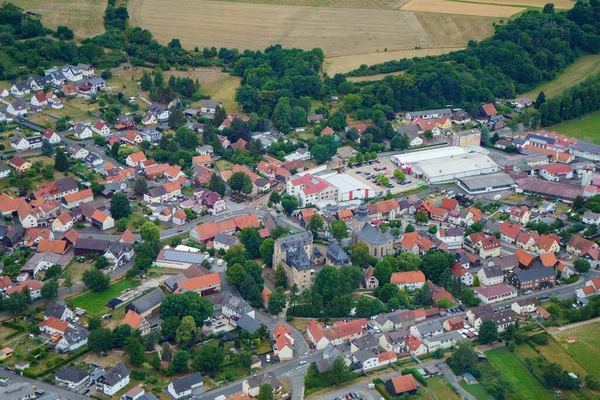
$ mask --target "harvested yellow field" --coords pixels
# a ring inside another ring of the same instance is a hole
[[[408,0],[399,10],[409,11],[438,13],[464,15],[479,16],[498,17],[496,18],[509,17],[526,9],[512,6],[508,6],[481,4],[466,4],[458,1],[438,0]]]
[[[442,47],[434,48],[397,50],[384,52],[379,52],[360,54],[354,54],[331,57],[326,57],[323,68],[326,73],[330,76],[340,73],[345,73],[358,68],[363,64],[372,65],[392,60],[397,60],[405,58],[422,57],[432,55],[438,55],[447,53],[453,51],[464,49],[464,47]],[[369,80],[369,77],[361,77],[354,80]],[[383,76],[386,74],[380,74]]]
[[[68,27],[74,31],[75,35],[79,38],[91,37],[105,32],[103,21],[104,11],[107,5],[107,0],[12,0],[10,1],[26,10],[34,11],[41,14],[43,24],[48,27],[54,29],[59,25]]]
[[[534,90],[524,95],[526,96],[535,99],[542,90],[547,97],[553,97],[559,94],[568,88],[580,83],[589,77],[594,75],[600,73],[600,55],[587,55],[579,58],[571,65],[567,68],[553,80],[545,83],[539,86]]]
[[[271,5],[199,0],[130,0],[129,7],[132,23],[150,30],[159,41],[166,43],[173,38],[179,38],[185,47],[208,46],[247,49],[261,49],[274,44],[281,44],[285,47],[297,47],[305,49],[320,47],[328,55],[382,51],[386,48],[397,49],[431,46],[431,42],[414,13],[372,9],[335,8]]]
[[[448,47],[449,46],[464,46],[471,40],[480,41],[494,34],[494,18],[489,17],[447,14],[425,13],[415,13],[417,18],[427,33],[434,46]]]
[[[554,1],[542,0],[475,0],[471,1],[467,0],[456,0],[458,1],[468,3],[488,4],[499,5],[509,5],[514,6],[533,7],[537,7],[542,8],[548,3],[553,3],[556,9],[569,9],[573,7],[575,3],[569,0],[558,0]]]
[[[229,1],[244,3],[274,5],[295,6],[316,7],[347,8],[374,9],[396,9],[402,6],[407,0],[224,0]],[[222,0],[214,0],[218,2]]]

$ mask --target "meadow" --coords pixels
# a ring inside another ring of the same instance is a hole
[[[107,308],[106,303],[113,298],[118,296],[126,289],[135,287],[141,284],[136,280],[126,279],[117,282],[113,282],[107,290],[102,292],[89,292],[86,294],[73,298],[70,302],[72,306],[81,308],[93,314],[98,314],[102,312]]]
[[[598,127],[600,123],[600,112],[594,112],[577,119],[570,120],[561,124],[546,127],[545,130],[550,131],[554,131],[589,142],[600,145],[600,136],[598,133]]]
[[[511,384],[519,399],[526,400],[537,400],[552,399],[553,397],[525,368],[518,359],[513,356],[506,347],[502,347],[486,352],[487,358],[499,372],[501,376]]]
[[[553,335],[560,345],[590,373],[599,380],[600,378],[600,336],[598,332],[600,328],[600,322],[588,324],[571,329],[565,330]],[[566,343],[567,336],[575,336],[576,342],[571,344]]]

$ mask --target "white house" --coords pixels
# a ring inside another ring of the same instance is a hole
[[[112,396],[129,384],[130,378],[130,372],[124,363],[120,362],[116,365],[107,371],[97,379],[97,391],[105,394],[109,396]]]
[[[31,90],[30,86],[29,81],[20,81],[22,82],[17,82],[11,86],[10,92],[15,96],[20,97],[30,94]]]
[[[146,157],[143,151],[138,151],[140,152],[133,153],[128,155],[125,161],[127,165],[131,167],[135,167],[139,165],[139,163],[146,160]]]
[[[56,347],[59,353],[64,354],[69,352],[74,351],[82,347],[87,344],[88,332],[81,327],[77,327],[69,326],[66,330],[61,339],[58,343]]]
[[[485,267],[480,269],[477,273],[481,285],[489,286],[502,283],[504,279],[504,274],[501,267],[495,266]]]
[[[64,65],[61,70],[66,79],[72,82],[76,82],[82,80],[83,78],[83,74],[81,69],[77,66],[68,65]]]
[[[472,286],[474,277],[473,276],[469,271],[468,269],[463,266],[458,262],[457,262],[452,266],[451,270],[452,274],[457,278],[460,279],[463,284],[467,286]]]
[[[390,279],[390,283],[396,284],[399,288],[407,290],[412,291],[422,288],[425,284],[426,280],[425,275],[420,271],[409,271],[405,272],[397,272],[393,273]]]
[[[8,105],[7,110],[8,113],[14,116],[23,116],[27,114],[28,110],[27,104],[24,100],[17,99]]]
[[[40,136],[35,136],[26,138],[16,135],[10,138],[10,144],[12,148],[18,151],[24,151],[36,149],[41,148],[43,143],[43,138]]]
[[[92,137],[93,133],[89,126],[83,124],[79,124],[75,127],[74,127],[72,131],[73,135],[79,139],[88,139]]]
[[[194,389],[201,387],[203,385],[202,376],[200,372],[195,373],[181,378],[175,378],[168,386],[167,390],[173,398],[178,399],[192,395]]]
[[[453,348],[455,344],[464,339],[459,332],[455,331],[449,331],[451,332],[444,333],[437,335],[428,337],[423,339],[423,343],[427,346],[429,352],[432,352],[438,349],[448,349]]]
[[[49,143],[53,145],[61,142],[61,139],[59,135],[54,131],[50,129],[46,129],[46,130],[42,135],[42,137],[49,141]]]
[[[92,131],[102,136],[109,136],[111,135],[111,131],[106,122],[102,120],[98,120],[93,126],[91,129],[92,129]]]
[[[52,302],[47,305],[44,315],[45,320],[49,318],[49,317],[53,317],[64,321],[68,319],[73,319],[73,312],[69,309],[65,303],[61,302]]]
[[[532,313],[536,311],[537,307],[537,302],[535,298],[529,298],[521,300],[512,303],[511,308],[514,313],[518,315],[523,315]]]
[[[32,106],[43,107],[47,107],[48,103],[46,96],[44,92],[38,92],[33,95],[30,101],[30,102]]]
[[[81,160],[86,158],[89,154],[89,150],[86,149],[76,144],[69,144],[66,149],[70,156],[74,159]]]
[[[70,389],[80,388],[89,381],[90,377],[89,373],[85,371],[69,366],[66,366],[55,374],[54,379],[59,383],[66,386]]]
[[[306,333],[309,338],[315,346],[317,350],[321,350],[325,348],[329,344],[329,340],[323,333],[322,327],[320,325],[316,320],[311,320],[307,326]]]
[[[52,232],[66,232],[72,228],[74,224],[73,218],[68,212],[64,212],[58,216],[52,223]]]

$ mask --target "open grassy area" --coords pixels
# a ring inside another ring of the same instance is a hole
[[[41,14],[43,25],[53,29],[60,25],[66,26],[73,30],[75,34],[78,38],[84,38],[100,34],[104,32],[103,17],[108,0],[11,0],[11,2],[27,10],[33,11]]]
[[[595,54],[593,55],[586,55],[579,58],[553,80],[545,83],[524,95],[530,98],[535,99],[542,90],[544,92],[547,98],[556,96],[561,93],[566,89],[575,85],[583,81],[589,77],[600,72],[600,55]]]
[[[438,377],[433,377],[427,380],[428,386],[435,394],[438,399],[452,400],[454,399],[459,400],[461,397],[457,395],[446,378],[442,376]]]
[[[488,359],[498,371],[502,377],[510,383],[520,399],[525,400],[531,399],[532,400],[552,399],[553,397],[525,368],[506,348],[502,347],[487,352],[486,355]]]
[[[464,380],[460,382],[460,386],[466,391],[473,396],[478,400],[488,400],[492,398],[487,394],[487,393],[481,384],[478,383],[469,385]]]
[[[576,360],[583,365],[583,367],[598,379],[600,379],[600,336],[598,333],[600,329],[600,321],[575,328],[563,331],[554,335],[559,344]],[[575,336],[576,342],[571,344],[566,343],[567,336]]]
[[[65,268],[65,272],[63,272],[63,276],[65,276],[64,273],[68,271],[71,277],[73,283],[79,282],[82,280],[82,276],[85,271],[89,269],[95,268],[93,262],[89,262],[85,261],[81,263],[74,260]]]
[[[554,131],[593,143],[600,144],[600,135],[598,135],[598,127],[600,123],[600,111],[588,114],[578,119],[574,119],[566,122],[545,128],[548,131]]]
[[[70,301],[73,306],[82,308],[93,314],[98,314],[105,310],[107,302],[113,298],[118,296],[126,289],[139,286],[139,281],[130,279],[126,279],[113,283],[106,291],[97,293],[98,292],[89,292],[83,295],[74,298]]]
[[[212,96],[213,100],[221,102],[224,109],[229,113],[235,113],[237,114],[242,113],[236,101],[235,102],[236,91],[241,85],[241,77],[229,76],[215,92]]]

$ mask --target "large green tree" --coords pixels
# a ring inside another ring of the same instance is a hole
[[[490,344],[498,340],[499,336],[498,335],[498,327],[496,322],[492,320],[486,320],[480,325],[478,333],[480,343],[485,344]]]
[[[123,218],[127,218],[132,212],[131,206],[129,200],[125,194],[119,193],[115,193],[111,199],[110,206],[110,210],[112,217],[116,220]]]
[[[101,292],[107,290],[109,286],[110,280],[110,275],[102,273],[99,269],[87,269],[83,274],[82,279],[85,285],[91,290],[95,292]]]
[[[196,354],[192,362],[192,368],[197,371],[205,371],[210,372],[218,370],[224,360],[225,356],[224,352],[222,348],[217,346],[207,346],[205,345],[195,352]]]
[[[253,184],[251,179],[249,175],[243,172],[239,171],[232,174],[229,180],[228,179],[228,183],[232,190],[239,193],[250,194],[253,188]]]
[[[347,226],[345,222],[340,220],[334,220],[331,224],[331,231],[332,235],[336,240],[340,241],[348,237],[349,235]]]
[[[250,258],[256,258],[261,256],[260,249],[263,241],[257,229],[253,227],[248,227],[239,232],[239,237],[240,241],[245,247],[247,253]]]

